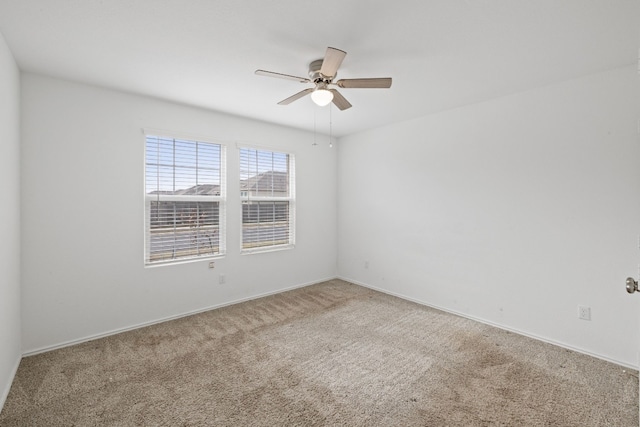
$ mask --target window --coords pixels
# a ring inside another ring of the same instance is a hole
[[[223,145],[206,142],[147,135],[145,155],[145,261],[146,265],[186,260],[224,254],[225,250],[225,199],[224,170],[225,154]]]
[[[245,148],[240,148],[240,192],[242,207],[242,251],[250,251],[288,247],[294,244],[294,193],[294,158],[291,154]]]

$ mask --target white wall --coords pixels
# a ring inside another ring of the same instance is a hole
[[[338,269],[341,277],[373,287],[632,366],[638,365],[640,296],[628,296],[624,290],[625,277],[638,275],[640,219],[640,183],[638,121],[640,116],[637,68],[626,67],[353,135],[339,140]],[[592,321],[577,320],[578,304],[592,307]]]
[[[2,35],[0,35],[0,192],[2,199],[0,206],[0,411],[3,406],[21,357],[20,325],[20,78],[19,71]]]
[[[142,97],[30,74],[22,75],[22,150],[23,338],[23,350],[27,353],[217,305],[335,277],[336,273],[336,150],[325,145],[312,147],[313,134],[305,132]],[[216,261],[216,268],[209,271],[207,260],[170,266],[145,268],[143,260],[143,188],[144,140],[141,128],[164,129],[228,141],[228,224],[227,257]],[[294,153],[296,157],[297,214],[296,247],[292,250],[240,256],[240,207],[239,194],[238,155],[234,140]],[[226,274],[226,285],[218,285],[218,274]]]
[[[313,134],[180,105],[30,74],[22,76],[22,271],[23,351],[28,353],[197,310],[340,275],[348,279],[628,365],[637,366],[639,297],[624,293],[624,277],[638,274],[638,241],[640,212],[637,120],[639,115],[636,67],[627,67],[342,138],[339,143],[339,166],[336,171],[336,152],[323,145],[312,148]],[[166,129],[229,141],[228,255],[209,270],[205,261],[153,268],[143,267],[143,127]],[[239,256],[239,205],[237,188],[237,154],[234,141],[296,152],[298,201],[297,242],[296,250]],[[577,320],[577,305],[591,306],[593,321]],[[218,285],[218,274],[226,274],[227,285]],[[338,270],[334,248],[338,247]]]

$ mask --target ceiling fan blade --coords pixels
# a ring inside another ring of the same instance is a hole
[[[287,105],[296,100],[314,91],[314,88],[308,88],[295,94],[277,103],[280,105]]]
[[[307,83],[311,82],[311,80],[307,78],[294,76],[280,73],[272,72],[258,69],[255,72],[256,75],[271,77],[279,78],[296,81],[303,83]]]
[[[335,89],[330,89],[330,90],[333,94],[333,98],[332,102],[341,110],[344,110],[352,107],[352,105]]]
[[[392,83],[392,78],[362,78],[358,79],[341,79],[334,83],[341,88],[390,88]]]
[[[346,54],[344,51],[330,47],[328,47],[324,58],[321,66],[320,73],[326,77],[334,77]]]

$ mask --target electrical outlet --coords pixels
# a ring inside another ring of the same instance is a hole
[[[215,268],[215,264],[212,260],[211,262],[209,262],[208,266],[210,269],[214,269]]]
[[[583,320],[587,320],[590,321],[591,319],[591,311],[590,307],[582,306],[578,306],[578,318]]]
[[[220,274],[219,277],[219,284],[221,284],[221,285],[226,283],[226,279],[224,274]]]

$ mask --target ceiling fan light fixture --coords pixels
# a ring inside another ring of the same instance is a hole
[[[301,77],[259,69],[255,71],[256,75],[279,78],[314,85],[314,87],[309,87],[279,102],[278,105],[287,105],[310,94],[313,102],[319,106],[326,106],[332,102],[341,111],[351,108],[352,106],[337,89],[328,89],[329,86],[336,86],[340,88],[390,88],[392,81],[391,77],[379,78],[369,78],[343,79],[333,82],[337,75],[338,70],[347,52],[329,46],[323,59],[314,60],[309,65],[308,77]]]
[[[311,93],[311,97],[314,103],[320,106],[325,106],[329,104],[333,99],[333,93],[326,89],[317,89]]]

